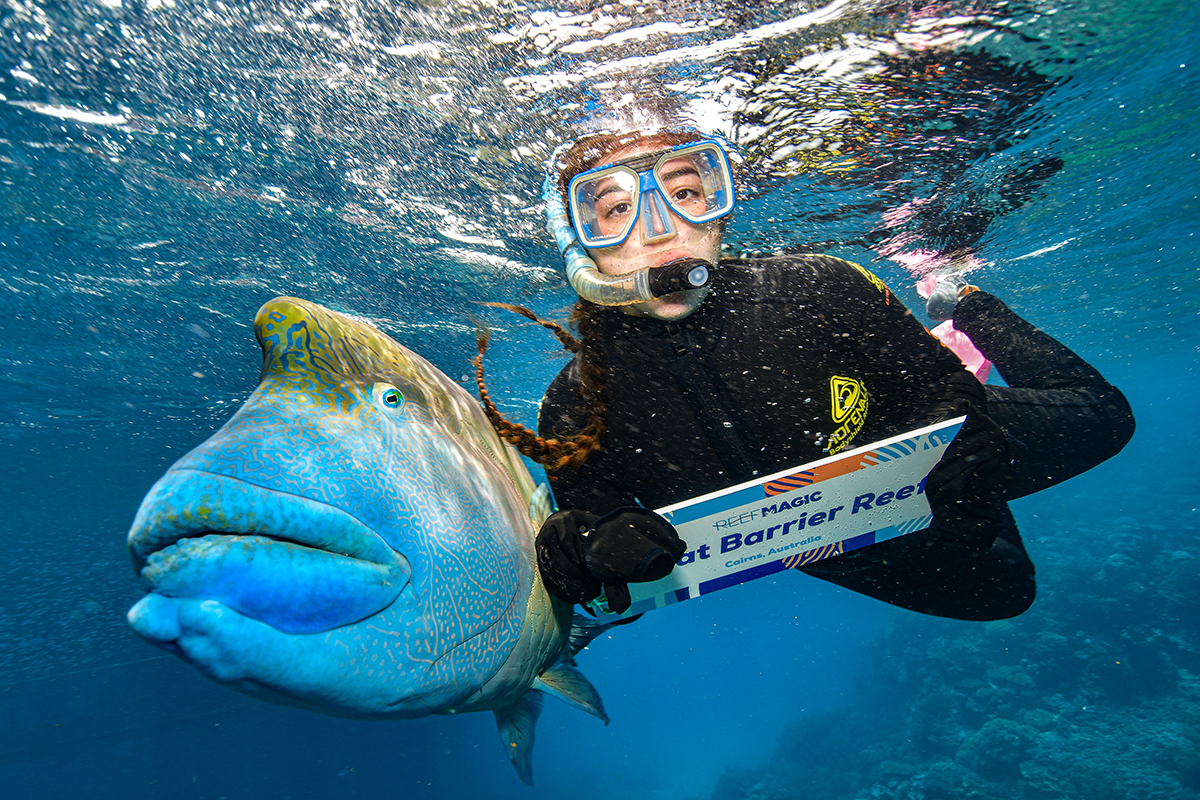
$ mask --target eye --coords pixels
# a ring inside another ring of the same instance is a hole
[[[626,202],[620,202],[615,204],[607,211],[605,216],[610,218],[619,216],[623,216],[629,213],[632,207],[630,203]]]
[[[373,397],[378,404],[386,408],[395,410],[403,407],[404,403],[404,396],[396,387],[389,384],[375,384],[372,388],[372,393]]]

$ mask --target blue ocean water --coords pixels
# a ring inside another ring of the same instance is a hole
[[[1200,795],[1200,486],[1194,470],[1200,299],[1197,188],[1200,17],[1193,3],[1078,0],[1073,2],[500,4],[315,2],[275,5],[106,0],[71,3],[12,2],[0,10],[0,335],[0,782],[6,797],[454,797],[841,798],[1193,798]],[[142,495],[169,464],[214,431],[252,390],[260,368],[249,320],[275,294],[296,294],[367,317],[465,383],[478,318],[494,327],[488,380],[505,413],[528,422],[563,357],[547,334],[476,305],[502,299],[560,315],[572,302],[538,207],[542,164],[559,142],[621,114],[670,113],[726,135],[741,151],[745,199],[730,229],[730,252],[824,251],[866,263],[916,309],[915,279],[947,253],[973,266],[971,277],[1082,354],[1128,394],[1139,432],[1121,455],[1084,476],[1013,505],[1039,572],[1040,600],[1021,619],[983,625],[919,617],[796,575],[776,576],[665,610],[595,642],[579,664],[607,702],[610,726],[551,701],[539,722],[532,791],[516,781],[487,714],[387,723],[350,722],[257,703],[222,688],[134,637],[123,614],[140,595],[123,540]]]

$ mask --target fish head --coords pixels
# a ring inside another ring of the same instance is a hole
[[[130,623],[142,637],[183,657],[211,677],[247,694],[338,715],[362,717],[407,717],[495,706],[517,697],[564,646],[569,613],[542,588],[534,556],[533,481],[516,453],[498,439],[477,401],[435,367],[364,321],[286,296],[267,303],[256,316],[255,331],[264,355],[260,385],[246,403],[212,437],[174,464],[144,499],[128,538],[133,563],[148,594],[128,612]]]

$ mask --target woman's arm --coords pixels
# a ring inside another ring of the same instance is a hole
[[[928,478],[927,493],[935,519],[930,528],[805,567],[804,572],[911,610],[960,619],[998,619],[1021,613],[1031,604],[1035,592],[1034,571],[1011,515],[1001,497],[1003,478],[1010,459],[1003,434],[987,416],[987,400],[983,387],[869,271],[841,261],[845,289],[837,307],[828,311],[848,333],[854,361],[870,391],[871,411],[889,416],[888,428],[894,433],[967,412],[969,420]]]
[[[1001,300],[985,292],[973,292],[956,305],[953,321],[995,365],[1009,386],[986,386],[989,416],[1004,430],[1013,459],[1005,481],[1005,498],[1010,500],[1036,492],[1084,472],[1117,454],[1133,435],[1135,424],[1131,408],[1122,393],[1081,357],[1013,312]]]

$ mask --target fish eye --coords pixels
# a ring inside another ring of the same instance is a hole
[[[394,386],[387,384],[376,384],[373,388],[372,393],[377,402],[387,408],[396,409],[401,408],[404,403],[404,398],[402,393]]]

